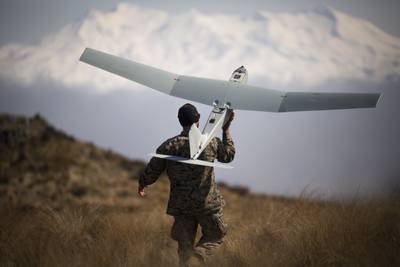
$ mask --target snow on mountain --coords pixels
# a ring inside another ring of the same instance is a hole
[[[0,77],[24,85],[30,85],[37,82],[56,82],[70,88],[91,88],[96,91],[107,91],[120,88],[143,88],[138,85],[79,62],[80,55],[85,47],[90,47],[181,74],[227,79],[233,70],[240,65],[245,65],[250,73],[249,83],[262,86],[294,90],[311,88],[333,80],[351,80],[381,82],[400,75],[400,39],[389,35],[368,22],[325,7],[294,13],[274,13],[263,11],[247,17],[221,14],[205,14],[195,10],[175,15],[169,14],[163,11],[126,3],[118,5],[116,9],[108,12],[92,11],[79,23],[67,25],[57,33],[46,36],[38,44],[26,45],[13,43],[0,47]]]

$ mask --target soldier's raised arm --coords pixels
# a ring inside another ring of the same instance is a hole
[[[234,118],[234,112],[232,111],[229,118],[222,128],[223,132],[223,136],[222,141],[218,138],[217,160],[223,163],[228,163],[232,161],[234,159],[235,151],[234,143],[230,134],[230,130],[229,130],[231,123]]]

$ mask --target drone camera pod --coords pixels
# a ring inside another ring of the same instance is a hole
[[[240,66],[242,67],[237,68],[232,74],[229,80],[231,82],[236,82],[240,83],[245,84],[247,83],[248,75],[247,71],[244,66]]]

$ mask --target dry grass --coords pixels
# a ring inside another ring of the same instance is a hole
[[[228,206],[225,212],[225,216],[230,228],[224,244],[213,259],[209,266],[400,266],[399,202],[385,201],[354,202],[338,204],[326,204],[299,199],[295,201],[274,199],[258,196],[239,196],[224,190],[228,197]],[[116,212],[111,209],[92,206],[84,206],[77,208],[66,208],[59,211],[43,208],[5,208],[1,211],[0,228],[0,266],[177,266],[176,245],[168,236],[172,219],[163,213],[163,204],[159,200],[155,207],[131,212]]]

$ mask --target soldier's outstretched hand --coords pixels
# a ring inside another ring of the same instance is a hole
[[[229,117],[225,124],[224,124],[222,128],[224,132],[225,131],[228,130],[230,126],[232,121],[233,121],[234,117],[234,115],[235,115],[233,110],[232,110],[229,115]]]
[[[146,195],[145,191],[145,187],[143,187],[139,186],[138,190],[138,194],[140,197],[144,197]]]

